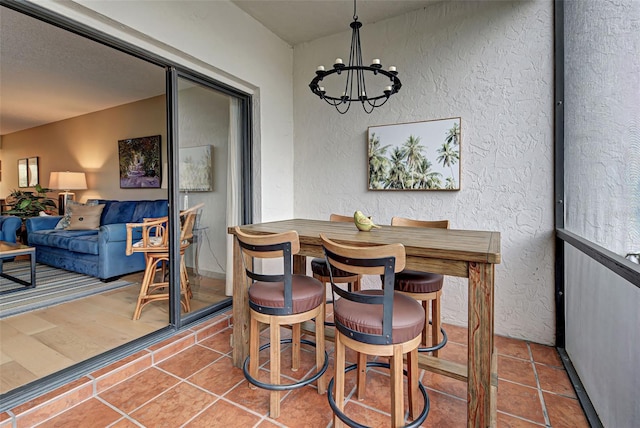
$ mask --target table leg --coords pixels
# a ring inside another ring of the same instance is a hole
[[[249,325],[250,317],[248,299],[248,294],[245,289],[245,269],[243,264],[241,251],[237,240],[234,236],[233,253],[233,294],[232,299],[233,303],[233,334],[232,341],[233,345],[232,356],[233,366],[241,368],[248,353],[249,349]]]
[[[31,253],[29,256],[30,258],[31,278],[31,284],[29,288],[34,288],[36,285],[36,272],[35,274],[36,266],[35,253]]]
[[[467,396],[468,408],[467,413],[468,427],[483,428],[491,425],[491,375],[493,344],[494,290],[494,264],[489,264],[471,262],[469,266],[468,337],[468,389]]]

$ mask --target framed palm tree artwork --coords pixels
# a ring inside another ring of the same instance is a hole
[[[451,191],[460,190],[461,117],[408,123],[374,126],[368,128],[368,190],[446,190]]]

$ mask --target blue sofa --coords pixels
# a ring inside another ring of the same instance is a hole
[[[14,216],[0,216],[0,241],[3,241],[12,243],[16,243],[16,237],[18,229],[20,229],[22,222],[21,218]]]
[[[126,243],[126,223],[139,223],[145,218],[154,218],[168,215],[168,205],[167,200],[118,201],[114,200],[96,200],[100,204],[105,205],[100,218],[100,226],[98,230],[75,230],[55,229],[62,216],[35,217],[27,219],[26,224],[29,245],[36,248],[36,261],[59,268],[89,275],[105,280],[110,280],[126,274],[144,270],[145,266],[144,254],[138,253],[129,256],[125,255]]]

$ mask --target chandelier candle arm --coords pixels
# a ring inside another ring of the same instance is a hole
[[[354,0],[354,11],[353,22],[349,25],[352,29],[352,38],[348,64],[343,63],[342,58],[336,58],[332,68],[327,70],[321,65],[317,67],[315,77],[309,85],[312,92],[320,98],[336,108],[339,113],[343,114],[347,112],[352,101],[359,101],[366,113],[370,113],[377,107],[384,105],[392,95],[398,92],[402,86],[395,66],[389,66],[388,70],[383,70],[380,58],[374,58],[369,66],[363,64],[359,29],[363,26],[358,20],[356,9],[356,1]],[[320,85],[324,78],[334,75],[341,75],[346,74],[344,85],[345,89],[340,97],[327,94],[325,87]],[[391,84],[384,87],[382,94],[374,96],[368,96],[365,76],[370,74],[374,76],[380,75],[390,79]]]

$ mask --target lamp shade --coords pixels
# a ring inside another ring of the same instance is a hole
[[[83,190],[87,189],[86,177],[84,172],[70,172],[50,172],[49,188],[53,189],[62,190]]]

